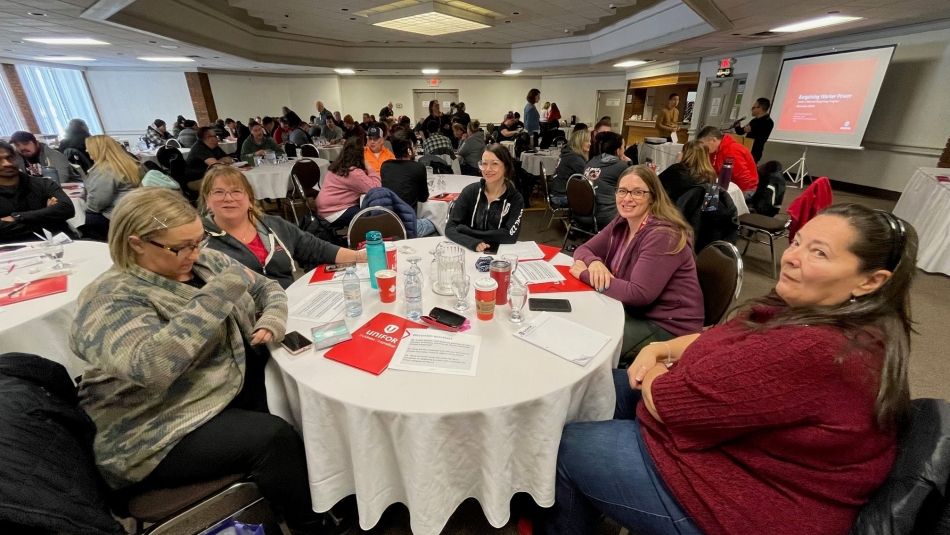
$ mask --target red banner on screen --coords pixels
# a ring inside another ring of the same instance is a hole
[[[870,58],[835,62],[797,65],[792,69],[785,100],[779,115],[778,129],[788,131],[851,135],[857,127],[870,85],[878,64],[878,59]]]

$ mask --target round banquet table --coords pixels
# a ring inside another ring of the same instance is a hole
[[[341,144],[336,146],[323,146],[317,147],[318,153],[321,158],[328,160],[332,162],[342,153],[342,148]]]
[[[950,169],[938,168],[918,168],[904,189],[892,213],[913,225],[919,236],[919,244],[917,267],[927,272],[950,275],[950,215]]]
[[[421,218],[426,218],[433,222],[440,235],[444,235],[451,200],[432,198],[434,196],[444,192],[439,191],[435,191],[438,187],[437,185],[430,189],[430,199],[424,202],[418,203],[417,210],[417,216]],[[459,175],[437,174],[433,177],[437,180],[440,178],[444,179],[446,184],[445,193],[460,193],[464,187],[472,183],[479,181],[481,177],[468,175]]]
[[[158,148],[145,151],[136,152],[135,155],[143,164],[148,161],[151,161],[157,164],[159,163],[157,159],[157,154]],[[184,158],[188,158],[187,157],[191,149],[182,147],[178,149]]]
[[[249,169],[243,168],[245,175],[254,188],[256,199],[279,199],[287,197],[287,193],[290,188],[290,174],[294,164],[299,159],[292,159],[285,163],[276,165],[265,164]],[[321,158],[308,158],[317,162],[321,172],[321,182],[327,172],[330,162]]]
[[[3,352],[23,352],[36,354],[64,365],[72,378],[81,374],[85,364],[69,349],[69,334],[77,306],[76,302],[80,291],[97,277],[111,267],[112,263],[107,244],[88,241],[77,241],[64,245],[64,261],[70,264],[73,271],[68,277],[67,291],[0,307],[0,347]]]
[[[522,152],[521,161],[523,165],[523,169],[529,173],[540,176],[542,164],[546,175],[553,175],[560,158],[560,149],[549,149],[547,150],[540,150],[535,153]]]
[[[379,377],[323,357],[324,350],[292,357],[281,348],[272,351],[280,372],[269,371],[268,395],[271,411],[295,423],[304,439],[314,510],[324,512],[348,494],[356,494],[362,529],[371,529],[389,505],[400,501],[408,507],[412,532],[418,535],[438,534],[456,507],[469,497],[478,499],[490,524],[499,528],[509,520],[509,500],[516,492],[527,492],[542,506],[553,505],[557,450],[563,426],[568,422],[612,419],[616,399],[610,371],[619,355],[623,329],[623,309],[619,302],[591,291],[546,296],[570,299],[573,309],[568,318],[612,337],[592,362],[583,368],[514,337],[516,326],[507,321],[508,306],[497,307],[493,321],[475,320],[473,291],[469,291],[470,310],[463,313],[473,323],[468,333],[482,337],[475,377],[385,370]],[[435,295],[428,286],[429,253],[443,238],[431,237],[398,242],[414,248],[426,273],[423,308],[451,308],[455,298]],[[352,331],[380,312],[403,313],[401,298],[392,304],[383,304],[366,280],[363,285],[363,316],[346,322]],[[320,288],[340,286],[332,281],[308,286],[308,274],[287,289],[290,308]],[[287,329],[307,333],[315,324],[291,318]],[[474,271],[475,252],[466,251],[465,266],[472,278],[488,276]],[[407,253],[397,252],[399,273],[408,267]],[[568,264],[571,258],[559,254],[556,263]],[[526,322],[537,316],[525,307]],[[401,297],[401,275],[397,297]]]
[[[656,173],[658,174],[664,171],[668,167],[678,161],[677,159],[682,151],[683,144],[667,142],[662,144],[649,144],[644,142],[639,144],[638,155],[639,163],[645,163],[648,158],[656,165]]]

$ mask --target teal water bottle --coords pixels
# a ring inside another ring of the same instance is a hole
[[[385,248],[380,231],[370,231],[366,233],[366,243],[367,259],[370,276],[371,288],[378,289],[376,274],[377,271],[387,269],[387,262]]]

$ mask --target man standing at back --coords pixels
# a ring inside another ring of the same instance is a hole
[[[678,108],[679,102],[679,95],[673,92],[668,98],[667,106],[660,110],[656,117],[655,126],[660,136],[666,138],[667,141],[673,141],[672,136],[678,129],[679,117],[679,112]],[[679,142],[685,142],[685,140],[676,140]]]
[[[324,127],[328,118],[331,119],[333,118],[333,114],[329,110],[325,108],[323,102],[318,100],[315,104],[317,112],[316,116],[316,120],[317,126]]]
[[[385,147],[382,135],[382,129],[376,125],[371,125],[367,130],[367,142],[364,151],[364,160],[368,170],[378,175],[380,174],[382,164],[387,161],[395,158],[394,153]]]
[[[750,196],[756,189],[758,184],[758,176],[756,164],[750,152],[745,146],[726,135],[718,128],[714,126],[705,126],[696,137],[709,150],[711,163],[718,175],[726,160],[731,159],[733,164],[732,181],[744,192]]]
[[[756,164],[761,159],[765,144],[769,137],[774,126],[774,123],[769,114],[771,104],[769,99],[763,97],[756,100],[751,109],[751,114],[753,118],[746,126],[740,126],[739,120],[733,126],[737,135],[744,135],[748,138],[753,139],[753,145],[750,151]]]

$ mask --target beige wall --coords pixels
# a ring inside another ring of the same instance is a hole
[[[597,97],[597,91],[606,90],[626,90],[626,78],[623,70],[615,74],[602,75],[543,77],[539,88],[542,92],[541,102],[549,101],[557,103],[563,118],[569,120],[572,115],[576,115],[578,122],[593,124],[595,120]]]
[[[338,110],[340,103],[340,84],[337,76],[299,76],[254,74],[208,73],[209,79],[219,117],[245,121],[251,116],[263,115],[280,116],[282,106],[287,106],[296,112],[305,120],[315,113],[315,100],[322,100],[329,109]]]

